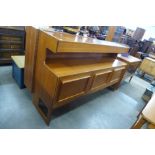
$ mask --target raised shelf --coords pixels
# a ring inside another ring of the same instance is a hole
[[[88,59],[85,58],[81,59],[47,59],[46,62],[46,67],[47,67],[56,75],[60,77],[65,76],[77,74],[91,72],[91,71],[95,71],[104,69],[117,68],[119,67],[126,66],[126,63],[123,62],[116,59],[108,58],[110,59],[105,58],[99,59]]]

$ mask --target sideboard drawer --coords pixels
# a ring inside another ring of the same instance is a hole
[[[118,68],[114,69],[111,79],[112,84],[114,82],[115,82],[119,81],[125,69],[125,67],[121,67],[123,68]]]
[[[87,90],[90,84],[89,83],[89,82],[91,78],[91,76],[89,75],[84,75],[86,76],[82,75],[84,76],[71,77],[67,79],[60,79],[59,87],[58,91],[58,95],[57,100],[58,102],[62,102],[66,100],[70,99],[83,95]]]
[[[108,70],[106,71],[102,71],[95,73],[95,75],[93,83],[91,89],[98,89],[96,88],[107,86],[105,85],[109,82],[111,74],[112,74],[112,70]]]

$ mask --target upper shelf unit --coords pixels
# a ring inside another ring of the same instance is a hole
[[[42,30],[45,33],[41,33],[41,35],[45,35],[47,37],[48,41],[46,44],[47,48],[53,52],[56,53],[62,52],[63,53],[84,53],[127,53],[129,49],[129,46],[123,44],[100,40],[92,38],[69,34],[64,32],[54,32]]]

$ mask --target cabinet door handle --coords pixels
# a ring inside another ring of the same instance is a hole
[[[108,74],[112,72],[112,70],[103,72],[99,73],[96,73],[95,76],[106,74]]]
[[[68,83],[76,81],[90,78],[90,76],[84,76],[84,77],[72,78],[74,79],[63,80],[61,79],[62,84]]]
[[[119,71],[125,69],[123,66],[122,68],[119,68],[113,70],[115,71]]]

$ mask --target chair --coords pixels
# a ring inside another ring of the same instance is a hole
[[[153,129],[155,129],[155,94],[154,94],[146,106],[139,115],[138,118],[134,124],[131,128],[134,129],[139,129],[146,123],[148,123],[148,128]]]

